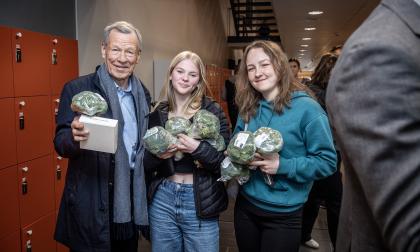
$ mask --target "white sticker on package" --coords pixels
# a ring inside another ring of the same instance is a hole
[[[254,141],[255,141],[255,144],[258,149],[262,144],[265,141],[269,138],[269,134],[261,134],[257,136]]]
[[[249,134],[245,133],[238,133],[237,137],[234,143],[234,146],[242,149],[244,146],[249,136]]]
[[[221,166],[223,168],[227,168],[231,163],[231,161],[229,157],[227,157],[222,161]]]

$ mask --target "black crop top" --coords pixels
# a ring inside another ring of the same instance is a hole
[[[194,159],[192,158],[190,154],[184,153],[184,157],[181,160],[177,161],[174,162],[175,166],[175,173],[192,173],[194,167],[195,169],[196,165],[194,162]]]

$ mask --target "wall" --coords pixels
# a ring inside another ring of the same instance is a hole
[[[1,0],[0,17],[0,25],[26,29],[39,32],[63,36],[68,38],[75,39],[76,35],[75,6],[75,0],[69,0],[62,1],[53,0]]]
[[[199,54],[205,64],[214,64],[226,68],[229,51],[227,44],[219,5],[218,1],[208,0],[123,0],[116,1],[108,0],[77,0],[76,4],[79,47],[79,71],[81,75],[87,74],[93,71],[96,65],[103,62],[100,52],[103,28],[108,24],[120,20],[125,20],[134,24],[141,31],[143,38],[143,45],[140,62],[135,71],[149,89],[153,94],[153,61],[171,60],[179,52],[185,50],[191,50]]]

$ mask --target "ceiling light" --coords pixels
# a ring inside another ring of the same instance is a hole
[[[319,15],[323,14],[323,11],[315,10],[316,11],[311,11],[307,13],[310,15]]]
[[[299,55],[298,59],[302,59],[301,55],[300,57]]]
[[[304,56],[305,54],[304,53],[300,53],[299,55]]]
[[[302,44],[299,46],[304,47],[308,47],[310,46],[306,44]]]
[[[304,49],[301,49],[298,51],[303,52],[308,51]]]
[[[314,27],[305,27],[304,30],[308,31],[312,31],[317,29]]]
[[[305,37],[301,39],[305,41],[307,41],[312,39],[309,37]]]

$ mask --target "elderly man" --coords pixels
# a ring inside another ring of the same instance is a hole
[[[55,234],[55,239],[69,247],[71,251],[137,251],[138,241],[138,227],[148,224],[148,219],[143,160],[144,149],[141,142],[148,125],[147,116],[149,112],[150,100],[149,92],[133,74],[134,69],[139,60],[141,44],[141,33],[131,24],[120,20],[104,28],[104,39],[101,46],[102,56],[105,62],[94,73],[81,77],[66,84],[62,91],[54,142],[56,151],[63,157],[69,158],[69,163],[64,191],[58,216]],[[102,117],[118,119],[118,146],[115,154],[81,149],[79,143],[89,138],[89,132],[79,120],[79,115],[70,109],[72,97],[82,91],[91,91],[99,94],[105,98],[109,109]]]

